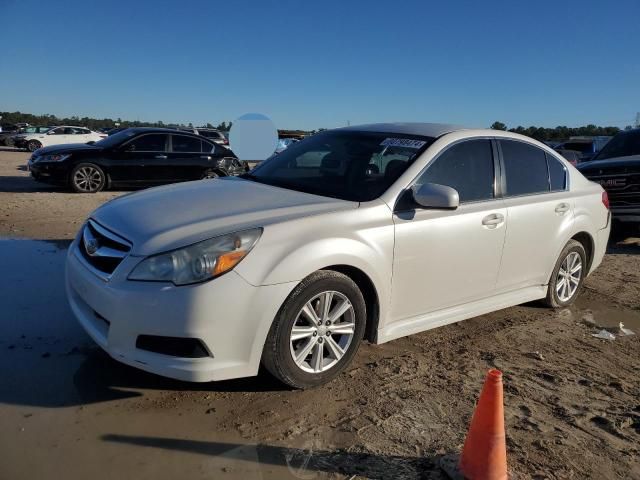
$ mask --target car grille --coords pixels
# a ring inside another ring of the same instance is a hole
[[[128,254],[132,247],[131,243],[106,229],[98,224],[94,220],[89,220],[83,229],[82,236],[78,246],[79,250],[83,257],[89,265],[101,273],[107,276],[111,275],[117,267]]]
[[[607,175],[590,175],[586,173],[587,178],[601,185],[607,192],[611,207],[613,208],[636,207],[640,207],[640,174],[623,174],[615,173],[611,174],[607,169]]]

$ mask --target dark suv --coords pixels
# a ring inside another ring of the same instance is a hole
[[[614,138],[610,140],[598,154],[593,157],[592,161],[581,163],[577,167],[588,179],[601,184],[608,194],[611,210],[614,220],[627,223],[640,223],[640,128],[618,133]]]

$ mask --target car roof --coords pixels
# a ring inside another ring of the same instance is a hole
[[[448,133],[466,129],[465,127],[450,124],[434,123],[403,122],[397,123],[377,123],[351,126],[341,128],[338,130],[355,131],[363,131],[376,132],[393,133],[413,135],[418,135],[436,138]]]

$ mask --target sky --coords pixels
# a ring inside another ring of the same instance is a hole
[[[640,109],[640,62],[638,28],[640,0],[619,0],[615,2],[547,0],[524,2],[511,0],[461,1],[276,1],[132,0],[128,1],[0,0],[0,111],[21,111],[30,113],[202,124],[229,121],[249,112],[258,112],[269,116],[279,128],[316,129],[385,121],[431,121],[485,127],[497,120],[514,126],[631,125]]]

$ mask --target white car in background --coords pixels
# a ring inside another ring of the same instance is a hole
[[[116,198],[94,211],[68,250],[66,271],[67,293],[72,310],[91,337],[116,360],[151,372],[188,381],[210,381],[257,375],[261,363],[282,382],[301,389],[329,381],[349,364],[363,338],[377,344],[540,298],[552,309],[573,304],[586,277],[601,263],[609,237],[610,219],[607,196],[601,186],[589,181],[554,150],[528,137],[495,130],[471,130],[439,124],[376,124],[325,131],[296,143],[243,176],[165,186]]]
[[[14,144],[21,145],[31,152],[43,147],[54,145],[80,143],[96,142],[108,136],[106,134],[95,132],[83,127],[71,126],[59,126],[51,127],[47,132],[33,133],[27,133],[14,137]]]

